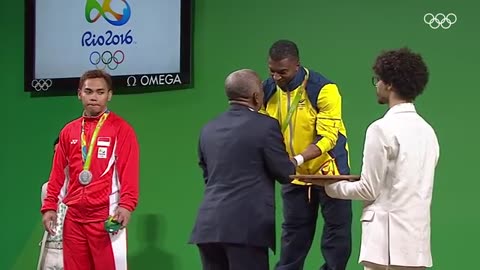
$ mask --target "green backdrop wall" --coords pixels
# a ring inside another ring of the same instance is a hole
[[[377,105],[371,80],[371,66],[374,58],[383,49],[407,45],[423,54],[430,67],[431,79],[425,94],[417,101],[418,111],[436,128],[441,145],[441,157],[435,184],[432,212],[432,239],[435,270],[472,269],[477,263],[480,221],[478,207],[480,180],[473,172],[478,160],[476,154],[480,151],[478,120],[478,69],[480,41],[477,37],[479,22],[474,1],[352,1],[328,1],[250,0],[236,1],[210,0],[196,2],[194,49],[195,85],[194,89],[135,95],[114,96],[110,107],[129,121],[136,129],[141,147],[141,200],[129,227],[129,249],[130,269],[160,269],[173,270],[200,269],[197,248],[186,244],[202,193],[202,181],[196,158],[196,146],[199,129],[204,123],[227,107],[223,92],[223,80],[228,73],[238,68],[252,68],[267,77],[266,55],[269,45],[278,38],[290,38],[299,44],[303,64],[319,71],[339,84],[344,100],[343,112],[349,135],[353,173],[359,173],[365,130],[369,123],[382,115],[385,109]],[[5,112],[1,122],[0,170],[2,215],[0,235],[3,248],[0,257],[0,269],[26,270],[35,268],[42,233],[40,213],[40,187],[48,177],[52,153],[52,143],[63,124],[81,113],[81,105],[75,97],[32,98],[23,91],[23,1],[8,1],[2,4],[1,58],[0,73],[1,105]],[[456,13],[458,20],[450,29],[432,29],[423,22],[423,15],[427,13]],[[356,202],[353,227],[354,247],[348,270],[361,269],[357,264],[360,230],[359,218],[360,202]],[[323,260],[319,250],[319,229],[304,269],[317,269]],[[278,199],[278,236],[280,233],[281,203]],[[271,257],[271,266],[277,261],[278,254]]]

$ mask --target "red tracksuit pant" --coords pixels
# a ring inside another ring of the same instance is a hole
[[[103,222],[87,223],[79,223],[71,220],[67,217],[64,222],[63,235],[63,242],[64,270],[127,270],[126,229],[121,230],[117,235],[112,235],[105,231]]]

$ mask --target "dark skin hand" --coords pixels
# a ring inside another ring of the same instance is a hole
[[[321,155],[322,153],[320,149],[315,145],[314,144],[310,144],[301,154],[303,157],[305,162],[306,161],[307,161],[315,158]],[[292,161],[297,167],[297,163],[295,159],[293,158],[292,157]]]
[[[304,158],[305,161],[313,159],[321,155],[322,153],[320,149],[315,145],[313,144],[311,144],[301,153]]]

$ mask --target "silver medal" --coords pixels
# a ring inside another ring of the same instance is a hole
[[[83,170],[79,175],[79,180],[82,185],[88,185],[92,180],[92,174],[91,172],[87,170]]]

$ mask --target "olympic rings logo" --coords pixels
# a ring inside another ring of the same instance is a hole
[[[108,67],[108,69],[113,70],[115,70],[118,66],[120,64],[124,61],[125,57],[125,56],[123,52],[124,51],[118,50],[113,53],[109,51],[105,51],[101,54],[97,51],[92,52],[89,57],[90,63],[100,69],[104,69]]]
[[[31,86],[37,91],[47,91],[52,85],[53,84],[51,80],[49,79],[34,79],[33,81],[32,79]]]
[[[437,28],[441,27],[444,29],[449,29],[452,25],[456,23],[457,19],[457,17],[454,13],[450,13],[445,16],[443,13],[439,13],[435,15],[431,13],[426,13],[424,16],[424,22],[428,25],[433,29],[439,29]]]

